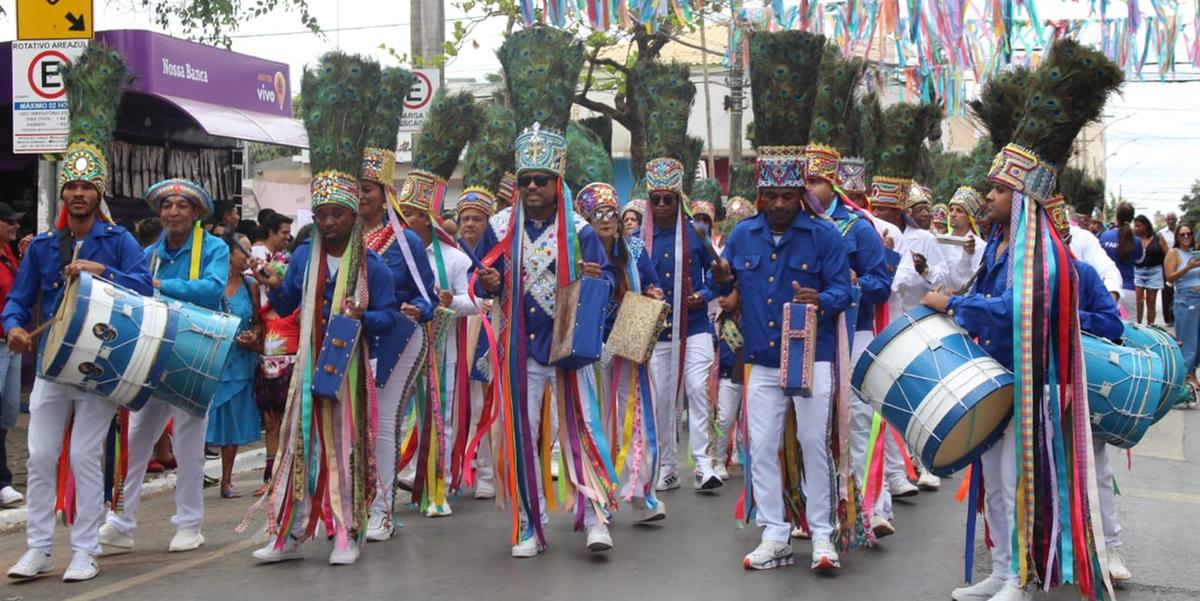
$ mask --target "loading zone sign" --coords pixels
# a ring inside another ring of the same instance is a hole
[[[441,73],[439,69],[417,69],[413,71],[414,80],[404,104],[404,111],[402,115],[399,132],[418,132],[431,107],[432,100],[440,86]]]
[[[58,153],[66,150],[69,128],[69,119],[65,84],[62,76],[63,68],[81,54],[88,44],[88,40],[52,40],[48,41],[12,41],[13,133],[13,154],[26,154]]]

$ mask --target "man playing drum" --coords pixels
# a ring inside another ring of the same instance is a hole
[[[95,558],[102,553],[97,532],[103,519],[103,445],[116,407],[113,403],[71,387],[38,377],[31,392],[28,440],[27,551],[8,573],[11,578],[32,578],[50,570],[56,510],[63,510],[66,519],[75,518],[71,533],[72,559],[63,577],[64,581],[87,581],[99,573]],[[62,208],[53,230],[33,239],[19,268],[2,317],[11,352],[34,351],[33,336],[26,328],[54,317],[68,279],[85,271],[147,296],[152,290],[145,255],[132,234],[110,222],[100,206],[107,189],[107,158],[101,149],[109,148],[110,131],[103,137],[96,127],[80,134],[73,125],[80,112],[72,111],[72,143],[64,157],[59,178]],[[122,61],[113,52],[92,46],[75,61],[72,73],[83,76],[103,70],[112,74],[111,94],[118,99],[125,70]],[[67,506],[69,495],[57,499],[59,455],[67,444],[75,484],[74,507]],[[67,89],[73,107],[82,88],[72,85],[75,77],[67,77]],[[110,103],[114,112],[118,101],[107,97],[94,108]],[[64,445],[64,432],[70,429],[70,441]]]
[[[178,466],[175,491],[176,513],[170,520],[177,530],[168,547],[169,552],[189,551],[202,546],[204,453],[207,419],[156,398],[130,416],[129,449],[129,466],[124,485],[124,511],[109,513],[106,523],[99,529],[101,545],[118,549],[132,550],[144,475],[155,443],[169,422],[173,420],[173,447]],[[145,251],[151,266],[154,288],[165,297],[220,311],[222,295],[228,279],[229,247],[218,238],[205,232],[199,225],[212,214],[213,200],[206,189],[192,181],[180,179],[168,179],[151,186],[146,193],[147,204],[157,211],[164,228],[163,238]]]

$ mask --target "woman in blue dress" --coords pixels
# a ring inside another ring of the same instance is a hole
[[[223,237],[230,250],[230,274],[223,298],[223,310],[241,319],[236,341],[232,347],[221,376],[221,381],[215,393],[209,414],[207,437],[207,444],[221,446],[222,471],[220,487],[222,498],[236,498],[241,496],[231,482],[233,465],[239,446],[259,439],[261,431],[259,414],[253,395],[254,371],[259,361],[256,350],[260,344],[262,326],[256,306],[259,298],[257,284],[243,275],[249,265],[250,254],[249,241],[244,235],[230,233]]]

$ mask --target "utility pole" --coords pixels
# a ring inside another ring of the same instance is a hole
[[[740,54],[737,48],[729,48],[731,55],[734,59],[728,75],[727,83],[730,89],[730,120],[729,157],[730,167],[740,164],[742,160],[742,135],[743,81],[744,77]],[[734,0],[732,7],[731,27],[737,27],[737,15],[741,7],[741,0]]]
[[[411,54],[415,62],[418,57],[422,60],[422,65],[428,67],[435,58],[443,53],[445,38],[445,8],[442,0],[411,0],[410,7],[410,22]],[[440,83],[444,83],[444,68],[443,70]]]

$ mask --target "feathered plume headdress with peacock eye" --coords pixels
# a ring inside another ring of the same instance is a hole
[[[128,77],[125,62],[115,50],[101,45],[90,45],[76,60],[65,67],[63,73],[69,111],[69,146],[63,158],[59,179],[60,190],[70,181],[85,181],[94,184],[102,197],[107,193],[108,155],[124,85]]]
[[[376,89],[375,102],[369,106],[373,106],[374,114],[368,123],[359,178],[381,184],[390,195],[394,194],[396,157],[394,150],[397,146],[398,132],[404,109],[404,102],[414,79],[413,73],[397,66],[383,69],[379,84]]]
[[[475,209],[490,217],[494,212],[501,181],[514,167],[512,144],[516,136],[516,124],[511,109],[501,104],[492,104],[483,110],[481,125],[476,138],[471,143],[464,158],[463,173],[464,190],[459,199],[456,211],[460,213],[464,210]],[[511,203],[511,195],[514,189],[510,188],[505,200]]]
[[[804,148],[808,142],[817,88],[816,81],[825,46],[825,36],[806,32],[790,31],[767,32],[755,31],[750,34],[749,42],[750,74],[754,120],[754,142],[757,147],[757,187],[803,187],[805,183]]]
[[[712,221],[716,222],[722,205],[721,198],[721,186],[718,180],[707,178],[696,181],[690,194],[692,215],[701,214],[707,214]]]
[[[995,152],[999,152],[1012,140],[1012,136],[1023,112],[1031,73],[1027,67],[1016,67],[1010,70],[997,74],[985,83],[978,98],[968,103],[972,115],[983,125],[994,148]]]
[[[1060,39],[1054,43],[1043,63],[1030,77],[1022,114],[1012,135],[1012,140],[1000,150],[989,173],[989,180],[1025,194],[1040,203],[1045,202],[1054,192],[1058,172],[1066,162],[1075,138],[1084,125],[1100,118],[1102,109],[1109,93],[1118,89],[1124,78],[1122,71],[1100,51],[1086,47],[1072,39]]]
[[[535,27],[516,31],[506,38],[498,53],[519,133],[514,143],[516,158],[516,175],[533,170],[550,172],[561,177],[565,174],[567,142],[565,135],[580,73],[585,61],[585,51],[582,41],[566,31],[548,27]]]
[[[637,85],[634,96],[645,122],[647,164],[645,174],[648,191],[670,191],[682,195],[685,191],[685,182],[694,171],[689,169],[689,139],[687,135],[687,126],[697,87],[690,81],[690,69],[686,64],[650,62],[637,67]],[[673,163],[679,164],[679,169],[674,168]]]
[[[941,118],[940,108],[932,105],[916,105],[901,103],[890,106],[882,112],[878,143],[875,155],[876,170],[871,183],[869,195],[871,207],[885,206],[903,209],[907,207],[913,181],[923,150],[924,143],[933,122]]]
[[[361,168],[368,124],[374,114],[372,103],[376,98],[381,72],[379,64],[372,60],[339,52],[331,52],[324,55],[316,67],[306,69],[303,76],[302,113],[308,137],[311,169],[314,174],[310,185],[312,208],[333,202],[357,211],[358,203],[357,177]]]
[[[427,213],[437,214],[441,212],[448,180],[452,176],[462,151],[478,131],[481,119],[479,110],[472,94],[466,91],[450,94],[442,90],[434,97],[430,110],[415,137],[412,169],[402,183],[397,200],[400,205],[412,207]]]
[[[853,153],[851,137],[857,129],[854,108],[854,93],[864,68],[863,59],[856,57],[843,59],[839,50],[834,45],[828,45],[825,49],[820,68],[808,145],[805,150],[806,176],[819,177],[831,183],[838,183],[839,165],[843,157],[849,157]]]
[[[592,183],[602,183],[611,184],[614,178],[613,167],[610,155],[605,149],[602,141],[597,133],[579,122],[571,122],[567,129],[567,153],[570,158],[566,168],[565,180],[570,190],[577,191]]]

